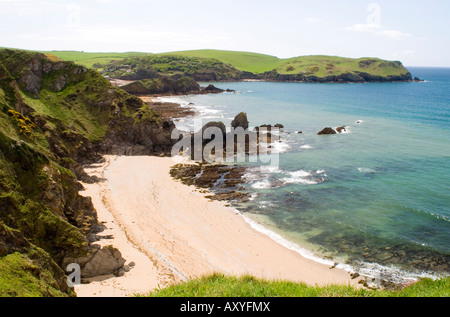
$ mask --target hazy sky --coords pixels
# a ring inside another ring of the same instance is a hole
[[[273,55],[283,58],[304,55],[335,55],[349,57],[378,57],[391,60],[401,60],[407,66],[450,66],[450,1],[446,0],[384,0],[376,1],[354,0],[229,0],[225,1],[209,0],[66,0],[0,0],[0,46],[37,50],[74,50],[92,52],[116,52],[135,51],[155,53],[206,48],[255,52]]]

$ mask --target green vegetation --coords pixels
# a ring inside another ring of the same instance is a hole
[[[183,51],[160,54],[157,55],[174,55],[188,57],[194,57],[211,58],[219,60],[232,66],[241,71],[245,71],[257,74],[263,73],[281,67],[285,62],[285,61],[274,56],[255,53],[230,51],[214,50],[195,50],[193,51]]]
[[[147,297],[446,297],[450,296],[450,278],[434,281],[427,279],[419,282],[399,291],[388,291],[359,289],[348,286],[311,287],[304,284],[280,281],[275,281],[271,282],[248,276],[239,278],[233,277],[229,277],[219,274],[214,275],[199,279],[194,280],[178,285],[169,287],[165,289],[161,289],[145,295]]]
[[[58,282],[55,278],[58,274],[50,269],[56,267],[56,264],[49,265],[52,261],[43,251],[37,250],[33,250],[29,254],[17,253],[13,253],[0,258],[0,297],[68,297],[67,291],[63,292],[58,286]],[[74,296],[74,293],[70,290],[69,295]],[[62,272],[58,273],[61,277]]]
[[[100,158],[98,153],[109,153],[113,149],[119,152],[132,151],[135,145],[141,153],[152,153],[166,139],[170,139],[171,124],[162,120],[161,116],[139,99],[114,86],[98,72],[73,63],[62,61],[52,55],[20,50],[0,49],[0,296],[74,296],[74,291],[68,288],[64,271],[64,262],[88,257],[94,250],[88,239],[101,228],[92,201],[78,194],[82,187],[77,178],[85,177],[81,164],[94,162]]]
[[[62,60],[75,62],[78,64],[91,68],[96,64],[106,65],[114,61],[120,61],[126,58],[136,56],[142,56],[150,54],[148,53],[131,52],[119,53],[94,53],[74,51],[46,51],[42,53],[53,55],[57,57]]]
[[[164,76],[191,77],[197,79],[226,80],[235,80],[240,78],[241,72],[230,66],[216,59],[199,57],[187,57],[172,55],[147,55],[149,56],[127,58],[119,62],[114,62],[107,65],[103,66],[107,75],[114,78],[131,79],[150,79]]]
[[[154,78],[162,75],[169,76],[177,75],[190,76],[197,80],[206,81],[222,81],[248,79],[260,79],[280,81],[335,82],[393,81],[403,81],[412,79],[407,69],[399,62],[387,61],[376,58],[348,58],[332,56],[303,56],[283,59],[273,56],[258,53],[215,50],[192,50],[157,54],[139,53],[94,53],[72,52],[45,52],[65,60],[74,61],[89,67],[94,67],[100,70],[106,70],[105,74],[113,78],[130,79],[145,79]],[[283,75],[291,75],[287,77]]]
[[[358,71],[364,71],[374,75],[384,76],[404,74],[406,69],[397,63],[388,62],[375,58],[363,58],[355,59],[332,56],[305,56],[281,59],[274,56],[244,52],[223,51],[215,50],[194,50],[169,53],[165,54],[194,57],[213,58],[229,64],[241,71],[245,71],[259,74],[275,70],[280,74],[313,74],[319,77],[325,77],[331,75],[336,75]]]
[[[314,75],[320,77],[324,77],[332,75],[336,75],[358,71],[370,73],[372,75],[384,76],[393,75],[400,75],[405,73],[405,68],[400,63],[383,61],[383,60],[375,58],[366,58],[354,59],[329,56],[305,56],[285,60],[284,64],[275,70],[280,74],[288,74],[290,73]]]

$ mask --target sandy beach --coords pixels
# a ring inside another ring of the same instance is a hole
[[[135,262],[134,268],[122,277],[107,276],[76,287],[76,291],[79,297],[121,297],[150,292],[156,288],[217,272],[234,275],[242,275],[247,274],[271,280],[287,280],[306,283],[310,285],[348,284],[357,285],[358,280],[352,280],[348,272],[309,260],[277,243],[267,236],[253,229],[245,219],[233,209],[220,202],[211,202],[195,188],[184,185],[171,178],[169,174],[170,168],[177,163],[171,158],[147,157],[127,157],[105,156],[106,162],[85,170],[88,174],[97,176],[103,180],[95,184],[83,184],[86,189],[82,195],[91,197],[98,212],[99,221],[103,222],[108,229],[100,235],[110,235],[114,238],[101,240],[99,245],[112,245],[120,250],[127,263]]]

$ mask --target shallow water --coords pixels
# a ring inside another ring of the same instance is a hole
[[[419,83],[325,84],[277,83],[252,82],[248,83],[215,83],[217,87],[235,89],[238,93],[179,97],[174,99],[185,104],[192,103],[201,112],[198,117],[206,121],[222,121],[229,125],[234,116],[242,111],[247,112],[251,126],[281,123],[286,127],[278,148],[281,152],[279,166],[253,166],[246,175],[248,191],[252,193],[252,201],[238,207],[247,217],[303,248],[313,252],[318,257],[349,264],[361,271],[393,276],[397,279],[450,273],[450,69],[411,68],[412,74],[427,81]],[[348,126],[347,133],[330,136],[317,136],[324,127],[335,127]],[[176,123],[180,128],[193,129],[192,117]]]

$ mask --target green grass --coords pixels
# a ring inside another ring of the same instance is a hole
[[[107,65],[114,61],[121,61],[131,57],[153,56],[157,57],[170,56],[176,56],[198,58],[208,58],[216,59],[232,66],[238,70],[259,74],[275,70],[280,74],[298,74],[313,75],[319,77],[324,77],[334,75],[339,75],[356,71],[366,72],[376,76],[399,75],[407,73],[407,71],[403,66],[399,67],[377,58],[359,58],[357,59],[333,56],[302,56],[283,59],[270,55],[248,52],[216,50],[205,49],[201,50],[181,51],[156,54],[134,52],[122,53],[93,53],[70,51],[48,51],[43,53],[51,54],[61,59],[78,63],[91,68],[97,63],[103,65]],[[372,59],[373,63],[367,66],[361,67],[359,62]]]
[[[312,287],[304,284],[282,281],[267,281],[248,276],[240,277],[242,278],[224,276],[220,274],[215,274],[210,276],[190,281],[163,289],[156,290],[143,296],[148,297],[257,297],[446,297],[450,296],[450,278],[436,281],[426,279],[400,291],[391,291],[371,290],[346,286],[338,286]]]
[[[150,53],[129,52],[121,53],[96,53],[73,51],[43,51],[42,53],[54,55],[55,56],[62,60],[68,61],[72,61],[78,64],[80,64],[89,68],[92,68],[94,64],[98,63],[103,65],[111,63],[113,61],[119,61],[129,57],[150,55]]]
[[[361,58],[357,59],[332,56],[303,56],[283,59],[273,56],[261,54],[245,52],[210,50],[195,50],[193,51],[185,51],[166,53],[166,54],[194,57],[214,58],[231,65],[239,70],[251,72],[257,74],[275,70],[280,74],[298,74],[303,73],[320,77],[339,74],[348,73],[356,70],[365,71],[374,75],[378,75],[382,76],[389,75],[397,75],[405,73],[405,69],[402,67],[397,68],[389,65],[379,67],[380,63],[387,62],[380,59],[374,58]],[[374,63],[366,67],[360,68],[359,62],[372,59]]]
[[[242,71],[246,71],[254,73],[263,73],[267,71],[270,71],[281,66],[286,61],[273,56],[262,54],[247,52],[226,51],[216,50],[195,50],[193,51],[182,51],[159,54],[157,55],[175,55],[189,57],[193,57],[214,58],[231,65],[237,69]]]
[[[51,272],[44,269],[38,261],[34,261],[26,254],[14,253],[0,258],[0,297],[67,297],[67,295],[59,290],[55,287],[56,282],[53,277]],[[44,257],[41,252],[40,257]]]

